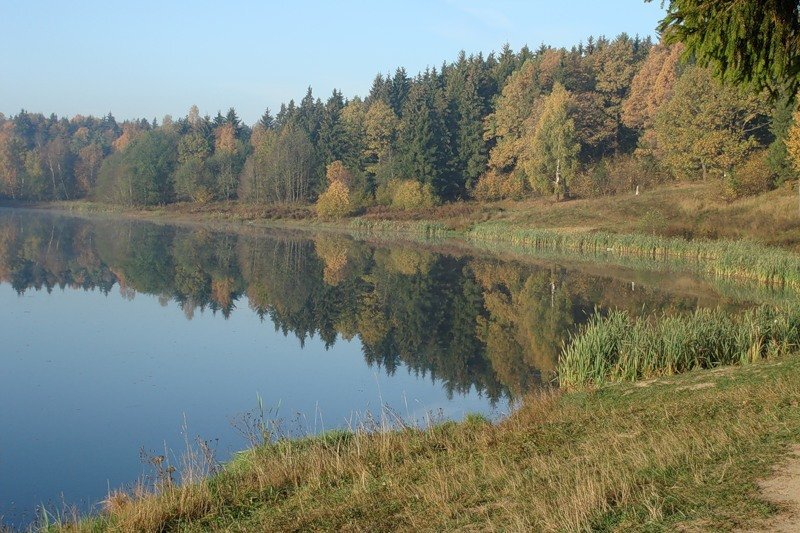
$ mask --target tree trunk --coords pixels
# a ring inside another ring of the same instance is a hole
[[[560,181],[561,177],[560,172],[560,159],[561,158],[557,159],[557,163],[555,177],[555,197],[556,201],[560,201]]]

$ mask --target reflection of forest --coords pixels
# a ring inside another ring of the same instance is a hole
[[[97,222],[21,212],[0,211],[0,279],[21,292],[31,288],[50,290],[56,286],[111,291],[115,284],[130,299],[137,293],[156,294],[162,302],[176,301],[190,320],[196,310],[208,309],[228,317],[245,295],[252,310],[271,321],[279,331],[296,335],[302,341],[315,334],[330,346],[339,335],[349,339],[359,335],[366,361],[393,373],[402,363],[413,372],[441,380],[451,393],[476,388],[493,400],[515,395],[552,378],[557,355],[568,333],[597,309],[624,308],[631,311],[684,310],[698,306],[697,299],[689,296],[675,297],[658,290],[600,276],[583,274],[556,266],[543,267],[491,258],[453,257],[410,245],[374,247],[340,235],[318,235],[312,240],[298,235],[282,234],[255,237],[134,222]]]

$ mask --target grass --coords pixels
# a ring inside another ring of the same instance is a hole
[[[114,496],[106,512],[96,517],[49,527],[52,531],[365,530],[467,530],[584,531],[589,530],[652,531],[734,529],[773,514],[778,509],[759,498],[756,482],[800,435],[800,357],[714,371],[699,371],[661,379],[644,386],[621,384],[583,392],[551,392],[529,397],[521,408],[499,424],[491,424],[480,417],[423,428],[405,427],[382,432],[339,432],[298,440],[282,440],[243,452],[214,477],[184,485],[162,485],[158,491],[131,497]]]
[[[764,305],[732,316],[721,310],[702,309],[688,315],[653,317],[637,320],[624,311],[613,311],[607,316],[595,315],[565,346],[558,364],[559,381],[562,386],[573,388],[602,385],[608,382],[633,381],[686,372],[695,369],[707,369],[726,365],[745,364],[790,353],[800,348],[800,309],[797,305],[782,307]]]
[[[593,233],[570,233],[544,229],[518,229],[503,223],[482,223],[466,234],[470,240],[481,242],[505,242],[515,247],[535,251],[554,251],[566,254],[570,253],[607,260],[616,258],[632,256],[655,262],[676,262],[683,266],[715,277],[741,279],[800,289],[800,255],[781,249],[746,241],[712,240],[702,239],[688,240],[684,238],[637,234]]]

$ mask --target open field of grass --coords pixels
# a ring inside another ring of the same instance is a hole
[[[337,432],[302,440],[274,442],[243,453],[212,478],[185,485],[162,485],[157,492],[130,497],[115,495],[102,516],[80,522],[49,526],[51,531],[134,531],[417,530],[512,530],[577,531],[582,530],[659,531],[742,528],[780,510],[760,497],[756,483],[800,436],[800,359],[795,356],[744,366],[694,372],[638,384],[620,384],[586,392],[550,393],[528,398],[520,409],[501,423],[491,424],[477,417],[424,429],[405,427],[379,432]]]

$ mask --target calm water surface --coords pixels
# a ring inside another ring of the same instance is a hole
[[[737,304],[689,275],[612,274],[605,267],[572,269],[553,263],[537,263],[429,249],[409,244],[373,245],[339,235],[311,235],[282,232],[239,235],[129,221],[89,220],[26,211],[0,210],[0,515],[5,523],[20,525],[33,521],[40,505],[57,512],[65,504],[95,510],[110,488],[128,485],[153,472],[140,455],[166,454],[175,462],[187,442],[199,437],[209,442],[221,461],[248,444],[233,424],[255,409],[259,398],[285,433],[294,435],[356,425],[389,409],[407,420],[458,419],[471,411],[501,417],[523,393],[551,381],[559,348],[569,333],[593,313],[621,307],[636,312],[683,312],[702,306]]]

